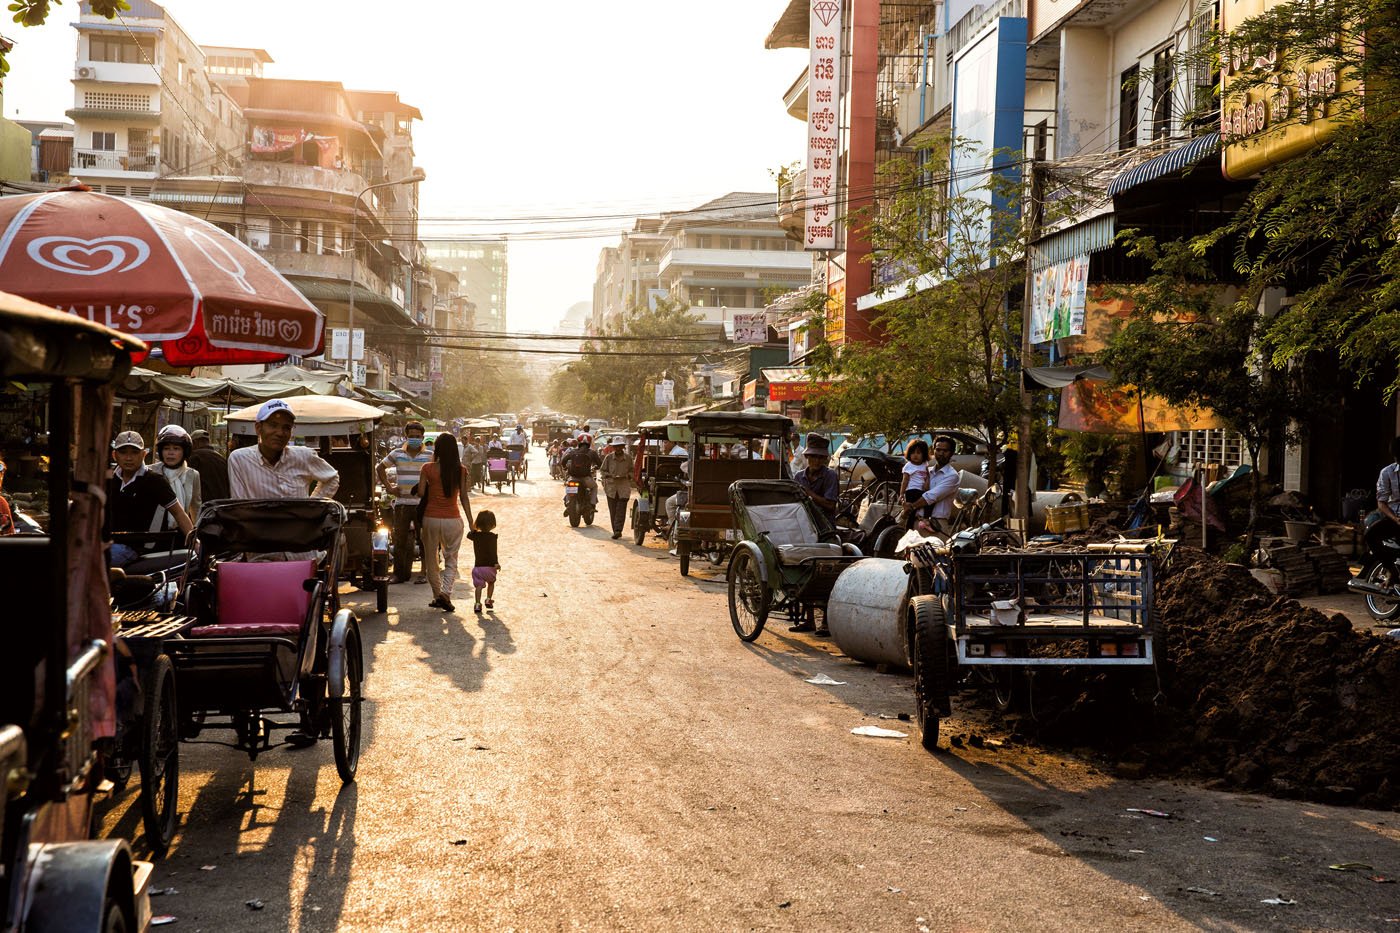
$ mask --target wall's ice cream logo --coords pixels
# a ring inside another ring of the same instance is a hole
[[[138,238],[126,236],[105,236],[87,240],[70,236],[49,236],[33,239],[27,246],[28,255],[38,264],[52,270],[69,274],[93,276],[114,272],[127,272],[141,266],[150,255],[150,246]]]
[[[184,232],[186,236],[206,258],[211,264],[231,277],[243,291],[249,294],[256,294],[256,290],[246,279],[247,271],[234,255],[213,237],[203,231],[187,227]]]

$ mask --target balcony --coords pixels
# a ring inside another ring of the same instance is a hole
[[[811,259],[805,252],[768,250],[680,248],[670,250],[663,256],[659,270],[660,276],[675,275],[682,269],[731,270],[738,276],[743,276],[745,272],[762,273],[776,273],[797,272],[803,279],[810,272]]]
[[[249,159],[243,164],[243,177],[247,185],[327,192],[344,195],[352,199],[369,184],[364,177],[356,172],[315,166]],[[366,204],[373,206],[373,191],[365,199]]]
[[[792,173],[779,187],[777,215],[780,224],[788,236],[801,242],[805,219],[806,179],[805,168]]]
[[[144,62],[138,63],[104,62],[79,59],[75,64],[74,81],[160,86],[160,77],[156,69]]]
[[[105,175],[129,175],[133,177],[154,178],[156,174],[159,154],[157,150],[149,149],[138,151],[79,149],[73,149],[71,171],[75,174],[82,172],[99,172]]]

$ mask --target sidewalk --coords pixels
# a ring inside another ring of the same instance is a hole
[[[1329,615],[1340,614],[1349,619],[1356,630],[1380,633],[1395,627],[1400,627],[1400,619],[1392,623],[1376,623],[1367,611],[1364,597],[1359,594],[1344,591],[1339,593],[1306,597],[1297,600],[1302,606],[1317,609]]]

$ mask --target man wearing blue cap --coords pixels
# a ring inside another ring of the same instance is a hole
[[[287,402],[281,399],[273,399],[261,405],[256,418],[257,445],[233,450],[227,458],[231,498],[238,499],[274,499],[281,498],[334,497],[340,482],[338,472],[312,448],[290,445],[295,416]]]

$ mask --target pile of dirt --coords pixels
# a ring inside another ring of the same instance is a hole
[[[1124,773],[1192,774],[1278,795],[1388,808],[1400,808],[1400,641],[1355,631],[1347,619],[1304,608],[1292,599],[1273,596],[1244,570],[1189,548],[1177,548],[1166,571],[1157,580],[1156,598],[1161,627],[1160,695],[1152,706],[1125,704],[1103,674],[1085,681],[1067,677],[1035,683],[1036,722],[1022,721],[1018,727],[1044,741],[1094,750],[1120,761]]]

